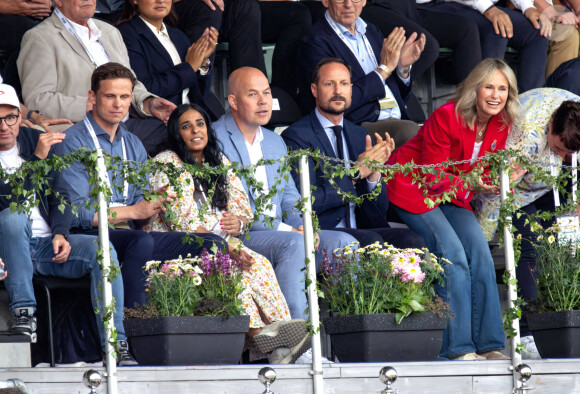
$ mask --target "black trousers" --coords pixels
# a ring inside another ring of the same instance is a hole
[[[333,230],[345,232],[351,235],[357,239],[362,247],[378,242],[381,243],[386,242],[398,248],[422,248],[426,246],[422,236],[407,228],[384,228],[362,229],[338,228],[334,228]]]
[[[479,31],[476,23],[469,19],[457,14],[447,13],[440,11],[436,11],[418,4],[417,9],[421,19],[421,24],[438,42],[440,47],[449,48],[453,50],[450,60],[437,69],[437,73],[442,76],[446,81],[457,84],[464,80],[471,71],[482,59]]]
[[[437,39],[426,29],[421,24],[415,1],[403,0],[377,0],[369,1],[363,9],[361,16],[364,21],[369,22],[377,26],[386,38],[395,27],[404,27],[406,37],[409,37],[415,31],[418,35],[425,34],[426,38],[426,44],[423,53],[414,65],[413,63],[412,76],[415,81],[435,62],[439,55],[439,45]]]
[[[20,48],[20,43],[25,32],[37,25],[39,21],[29,17],[17,15],[8,15],[0,14],[0,73],[3,79],[3,83],[9,84],[15,88],[18,93],[20,93],[20,83],[16,65],[16,61]]]
[[[522,236],[521,243],[521,254],[516,269],[516,276],[518,283],[519,291],[519,295],[525,300],[531,301],[537,299],[537,294],[535,282],[537,278],[533,271],[536,265],[536,251],[534,245],[537,237],[537,233],[532,232],[529,225],[525,225],[525,220],[530,216],[535,214],[540,211],[549,211],[553,212],[555,208],[553,193],[550,191],[539,198],[535,201],[521,208],[519,212],[523,213],[518,219],[517,215],[512,215],[512,222],[517,231],[517,234]],[[524,313],[523,317],[520,321],[521,336],[532,335],[528,327],[527,320]],[[543,228],[548,228],[553,224],[554,219],[547,221],[538,221]]]
[[[192,42],[196,41],[207,27],[214,26],[220,33],[219,41],[228,42],[229,65],[232,70],[245,66],[255,67],[266,73],[261,44],[261,18],[260,7],[257,0],[224,0],[225,9],[222,13],[217,6],[214,12],[201,0],[181,0],[173,5],[179,19],[178,28],[185,32]]]
[[[395,27],[404,27],[407,38],[415,31],[418,35],[425,34],[427,39],[424,51],[419,59],[413,66],[413,78],[417,79],[432,64],[439,58],[439,47],[451,48],[453,52],[449,63],[439,69],[439,73],[448,81],[455,84],[462,81],[482,58],[479,43],[479,32],[476,24],[469,19],[456,14],[435,11],[425,6],[417,5],[415,1],[401,0],[373,0],[362,10],[361,18],[378,26],[386,38]]]
[[[272,76],[271,85],[276,86],[284,90],[295,99],[297,95],[297,88],[296,73],[298,50],[302,39],[309,31],[312,25],[309,9],[301,2],[281,1],[259,1],[261,12],[261,33],[262,43],[276,43],[272,61]]]
[[[228,247],[223,239],[213,234],[191,234],[192,243],[184,243],[183,240],[188,234],[173,232],[153,232],[149,233],[139,230],[109,229],[110,241],[116,250],[120,265],[124,288],[125,307],[133,308],[135,303],[143,306],[147,300],[146,291],[146,276],[143,269],[146,262],[152,260],[163,261],[189,255],[196,256],[201,255],[203,248],[210,249],[214,243],[221,249]],[[88,234],[98,235],[98,229],[93,229]],[[202,244],[196,243],[196,236],[201,238]]]

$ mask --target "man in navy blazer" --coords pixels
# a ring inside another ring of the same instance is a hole
[[[301,215],[294,205],[301,198],[291,177],[284,178],[283,174],[277,174],[281,163],[277,163],[257,167],[255,171],[255,179],[264,183],[264,189],[260,191],[249,188],[246,179],[241,179],[248,194],[252,211],[256,211],[256,201],[264,196],[268,188],[274,185],[279,179],[278,192],[268,200],[271,206],[264,210],[257,221],[253,222],[249,232],[249,239],[242,239],[244,245],[265,256],[273,264],[280,287],[286,299],[292,318],[304,318],[307,305],[304,290],[304,278],[305,254]],[[229,91],[228,100],[232,111],[221,117],[213,126],[218,138],[223,145],[223,152],[232,163],[236,162],[242,165],[251,165],[261,159],[278,160],[287,155],[287,149],[281,137],[261,126],[267,124],[271,116],[272,106],[272,97],[268,80],[259,69],[244,67],[234,71],[229,78],[228,87]],[[316,257],[317,268],[321,268],[324,249],[331,254],[334,250],[357,242],[355,238],[346,233],[324,230],[317,234]]]
[[[418,125],[409,121],[404,101],[411,92],[411,68],[413,63],[418,60],[424,48],[426,39],[423,33],[418,39],[416,33],[411,34],[406,41],[404,28],[397,27],[386,39],[377,26],[365,23],[359,16],[367,0],[355,2],[351,1],[323,0],[324,7],[328,8],[324,16],[319,18],[303,41],[299,53],[299,61],[297,70],[300,106],[304,114],[315,108],[315,102],[310,90],[311,75],[317,63],[324,58],[333,57],[342,59],[351,66],[353,83],[352,106],[344,113],[347,119],[368,129],[383,135],[387,129],[398,147],[418,133]]]
[[[324,156],[360,162],[366,159],[380,163],[385,163],[396,146],[387,132],[384,139],[377,134],[377,142],[373,147],[370,136],[366,130],[343,118],[343,114],[351,104],[352,88],[350,68],[341,58],[325,58],[318,63],[314,71],[311,87],[313,95],[316,99],[316,109],[311,113],[286,129],[282,134],[283,139],[291,149],[308,149],[320,151]],[[371,192],[376,188],[381,176],[380,171],[372,171],[368,166],[360,165],[353,177],[345,176],[334,179],[336,185],[331,184],[324,170],[324,162],[317,165],[311,157],[309,161],[310,183],[315,186],[313,208],[317,214],[321,228],[331,230],[339,230],[353,235],[364,246],[377,242],[388,242],[398,247],[424,247],[424,242],[420,236],[408,229],[390,228],[386,218],[388,203],[385,184],[383,185],[378,196],[371,200],[366,198],[360,206],[343,200],[339,194],[337,189],[355,196],[362,196]],[[300,182],[297,171],[293,171],[293,177],[296,183]],[[350,163],[345,164],[350,167]]]

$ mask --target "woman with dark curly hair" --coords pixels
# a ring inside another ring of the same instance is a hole
[[[245,247],[237,237],[243,235],[253,215],[249,204],[248,197],[239,178],[230,170],[226,175],[210,172],[209,177],[195,178],[185,165],[200,166],[207,164],[211,167],[230,164],[222,152],[207,113],[198,105],[188,104],[177,107],[170,117],[168,123],[168,149],[157,155],[155,161],[173,165],[179,170],[177,174],[169,170],[157,172],[151,179],[152,188],[156,189],[162,185],[167,187],[168,192],[177,191],[179,196],[169,205],[166,213],[155,220],[145,229],[151,231],[173,231],[195,233],[210,232],[221,236],[228,241],[230,253],[239,255],[243,263],[245,288],[241,296],[246,313],[251,316],[249,334],[259,351],[267,354],[271,363],[292,363],[310,347],[310,337],[306,330],[305,321],[300,319],[290,320],[290,313],[270,262],[263,256]],[[175,188],[169,178],[175,176]]]

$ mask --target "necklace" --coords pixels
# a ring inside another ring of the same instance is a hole
[[[477,120],[477,125],[476,130],[477,128],[477,134],[480,138],[484,135],[487,125],[487,121],[481,121],[478,117]]]

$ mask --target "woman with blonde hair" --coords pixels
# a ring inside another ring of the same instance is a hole
[[[413,162],[422,165],[431,165],[447,161],[460,162],[454,165],[436,167],[437,174],[424,174],[416,170],[410,175],[398,174],[388,183],[388,196],[402,220],[414,231],[422,235],[430,251],[451,262],[445,269],[444,285],[437,288],[438,293],[449,306],[454,317],[450,318],[444,336],[440,357],[457,360],[495,359],[506,358],[500,351],[504,346],[504,336],[493,261],[485,238],[469,204],[475,190],[486,193],[498,193],[498,187],[488,184],[484,174],[473,184],[465,185],[458,175],[464,175],[481,166],[477,164],[479,157],[503,149],[509,132],[518,112],[518,95],[515,75],[506,63],[498,59],[486,59],[478,64],[459,87],[455,98],[435,111],[413,139],[393,153],[388,164]],[[454,191],[454,196],[441,203],[440,195]]]

